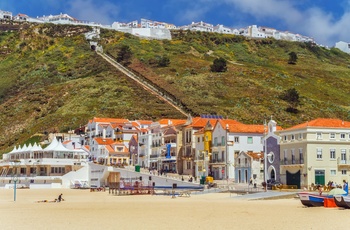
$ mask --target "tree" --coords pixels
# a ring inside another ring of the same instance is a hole
[[[130,60],[132,56],[131,48],[127,45],[122,45],[119,50],[117,56],[117,62],[119,62],[124,65],[126,66],[126,65],[130,64]]]
[[[288,64],[296,64],[298,58],[296,53],[294,52],[290,52],[289,55],[289,59]]]
[[[227,62],[224,58],[220,57],[221,58],[217,58],[213,61],[213,65],[210,66],[212,72],[226,72],[227,70]]]
[[[289,103],[289,107],[285,110],[288,112],[297,113],[298,111],[297,107],[300,105],[300,99],[298,91],[294,88],[290,88],[290,89],[284,91],[280,96],[281,99]]]
[[[167,56],[163,56],[159,58],[158,61],[158,67],[165,67],[169,66],[170,62],[170,60]]]

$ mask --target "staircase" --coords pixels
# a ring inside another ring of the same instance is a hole
[[[185,108],[175,101],[171,96],[167,95],[167,93],[163,91],[162,92],[153,85],[148,82],[147,82],[139,77],[135,74],[113,59],[113,58],[106,54],[101,52],[95,52],[99,55],[112,65],[117,69],[128,77],[130,78],[140,85],[146,90],[155,95],[162,100],[173,107],[185,116],[188,116],[188,112],[186,112]]]

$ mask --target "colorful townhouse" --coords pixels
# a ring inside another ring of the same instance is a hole
[[[330,180],[340,185],[343,180],[349,181],[350,169],[350,122],[345,121],[338,119],[328,119],[321,118],[303,123],[284,130],[276,131],[281,138],[280,143],[280,179],[283,184],[291,185],[295,185],[299,188],[307,188],[312,184],[317,184],[326,185]]]
[[[181,174],[195,176],[196,172],[196,167],[195,163],[196,159],[203,149],[196,150],[196,144],[198,136],[196,140],[196,133],[205,127],[209,121],[211,126],[214,126],[216,121],[219,119],[223,119],[222,117],[214,115],[201,115],[203,116],[193,118],[189,116],[185,124],[181,128],[182,135],[181,144],[178,149],[178,173]],[[210,172],[209,173],[210,176]]]

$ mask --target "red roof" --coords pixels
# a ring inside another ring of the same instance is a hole
[[[192,124],[191,124],[186,127],[195,127],[200,128],[205,127],[208,121],[209,121],[212,126],[214,126],[216,122],[219,119],[213,118],[208,118],[194,117],[192,120]]]
[[[116,118],[100,118],[94,117],[92,121],[93,122],[111,123],[122,123],[129,122],[129,120],[128,119]]]
[[[265,132],[265,128],[264,125],[255,125],[239,124],[235,124],[233,125],[229,125],[229,132],[236,133],[258,133],[263,134]]]
[[[284,130],[288,130],[299,129],[309,127],[331,128],[350,128],[350,122],[341,120],[339,119],[323,118],[319,118],[317,119],[300,124]]]
[[[158,121],[160,123],[158,124],[165,125],[169,125],[170,122],[170,125],[174,125],[175,126],[185,124],[187,120],[179,119],[162,119]]]
[[[247,152],[247,155],[251,156],[252,158],[256,160],[264,158],[264,152],[263,151],[261,152]]]
[[[113,139],[107,138],[106,138],[97,137],[93,139],[98,143],[96,144],[103,145],[109,145],[115,143],[115,141]]]

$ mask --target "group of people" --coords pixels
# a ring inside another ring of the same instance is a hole
[[[63,194],[62,193],[57,197],[59,198],[52,200],[54,201],[44,200],[36,201],[39,203],[51,203],[56,202],[54,203],[64,201],[63,196],[62,198]]]
[[[347,192],[348,194],[348,182],[345,180],[343,180],[343,185],[341,184],[337,184],[337,183],[333,181],[329,181],[327,184],[327,185],[329,189],[330,190],[336,188],[340,188]]]
[[[349,192],[348,183],[346,180],[343,180],[343,185],[339,184],[335,183],[337,182],[329,181],[327,184],[328,189],[331,190],[335,188],[339,188],[344,190],[347,193],[343,195],[348,195]],[[317,185],[317,187],[316,187],[320,195],[322,195],[323,190],[321,185]]]

